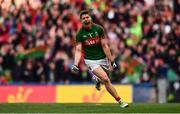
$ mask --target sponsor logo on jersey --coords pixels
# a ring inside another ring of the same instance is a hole
[[[84,39],[83,45],[86,46],[91,46],[97,44],[101,43],[100,42],[100,40],[97,36],[96,38],[92,38],[85,40]]]

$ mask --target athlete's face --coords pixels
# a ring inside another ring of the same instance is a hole
[[[90,25],[92,20],[89,14],[84,14],[81,16],[81,20],[84,26],[89,26]]]

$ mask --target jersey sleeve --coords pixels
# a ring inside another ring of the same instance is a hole
[[[76,42],[81,42],[81,36],[78,32],[76,35]]]
[[[99,26],[99,35],[100,37],[104,37],[104,30],[102,26]]]

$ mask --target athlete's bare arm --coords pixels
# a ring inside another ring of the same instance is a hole
[[[74,65],[78,66],[81,60],[82,48],[82,43],[81,42],[77,42],[76,45],[75,50],[75,54]]]
[[[114,60],[114,58],[111,53],[108,43],[107,38],[106,39],[103,35],[101,38],[101,44],[104,52],[107,57],[110,61],[111,62],[115,61]]]

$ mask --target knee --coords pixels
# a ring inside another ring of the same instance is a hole
[[[108,76],[104,76],[102,79],[103,83],[110,83],[110,78],[109,80]]]

